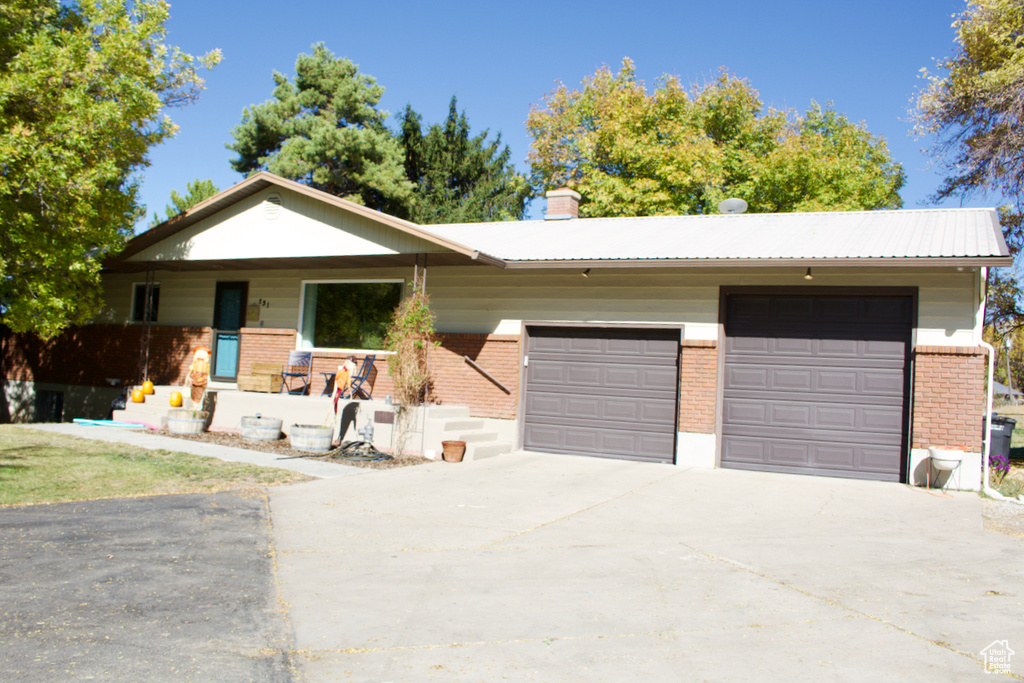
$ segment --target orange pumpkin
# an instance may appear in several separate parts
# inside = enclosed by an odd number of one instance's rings
[[[154,386],[152,381],[146,380],[143,385],[142,389],[144,394],[149,395],[154,395]]]
[[[182,394],[179,392],[172,392],[170,396],[170,406],[176,408],[181,407],[183,402],[182,398]]]
[[[145,399],[145,396],[142,389],[135,389],[132,393],[132,403],[143,403]]]

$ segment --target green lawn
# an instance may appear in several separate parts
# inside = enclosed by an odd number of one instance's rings
[[[161,450],[151,450],[51,433],[13,425],[0,425],[0,505],[30,504],[114,497],[206,492],[293,483],[308,480],[307,476],[291,471],[223,461],[217,459]]]

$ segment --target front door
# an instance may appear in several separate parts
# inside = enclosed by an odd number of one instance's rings
[[[214,317],[214,342],[212,368],[212,376],[218,379],[233,379],[237,376],[240,341],[239,331],[245,322],[248,282],[217,282],[216,287]]]

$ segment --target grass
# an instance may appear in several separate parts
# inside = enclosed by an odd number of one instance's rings
[[[293,483],[309,480],[307,476],[291,471],[223,461],[218,459],[162,450],[151,450],[51,433],[13,425],[0,425],[0,505],[34,504],[103,498],[186,493],[203,493]]]
[[[997,477],[996,473],[991,473],[994,488],[1005,496],[1015,497],[1024,493],[1024,424],[1020,427],[1015,428],[1011,436],[1010,463],[1010,470],[1003,479],[996,485]]]

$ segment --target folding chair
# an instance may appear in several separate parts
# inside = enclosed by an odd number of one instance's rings
[[[361,366],[353,376],[348,390],[341,394],[339,398],[361,398],[370,399],[373,385],[375,381],[377,370],[374,366],[376,355],[369,355],[364,357]]]
[[[285,369],[280,373],[283,381],[279,393],[287,392],[288,394],[299,395],[305,394],[309,389],[311,382],[312,358],[312,351],[290,351]],[[302,386],[294,386],[300,383]]]

